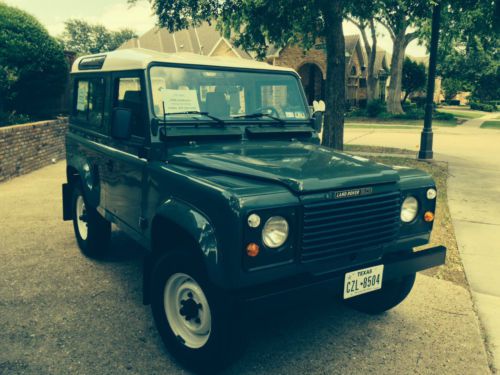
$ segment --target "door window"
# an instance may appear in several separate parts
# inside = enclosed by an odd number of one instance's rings
[[[115,101],[114,102],[114,107],[121,108],[126,108],[132,111],[132,135],[140,137],[145,137],[145,127],[144,104],[144,98],[141,85],[141,81],[139,77],[128,77],[126,78],[119,78],[116,83],[117,84]]]
[[[74,105],[73,112],[76,119],[87,124],[87,126],[95,130],[101,130],[103,126],[104,103],[105,97],[105,84],[103,78],[93,78],[91,79],[81,79],[76,81],[76,91],[75,95],[76,99]]]

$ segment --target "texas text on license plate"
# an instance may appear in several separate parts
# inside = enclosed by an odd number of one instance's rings
[[[382,288],[382,282],[384,265],[379,265],[350,272],[345,274],[344,291],[343,298],[346,299],[377,290]]]

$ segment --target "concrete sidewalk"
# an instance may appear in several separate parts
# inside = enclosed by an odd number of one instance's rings
[[[435,159],[449,162],[450,172],[448,198],[458,244],[467,278],[470,284],[475,304],[481,321],[485,329],[490,350],[492,351],[494,366],[500,370],[500,131],[492,129],[479,129],[480,123],[492,116],[481,117],[481,121],[471,120],[468,125],[455,128],[436,128],[434,138]],[[417,151],[420,139],[420,129],[408,130],[375,130],[349,129],[346,133],[346,142],[350,143],[404,148]]]
[[[149,308],[142,305],[141,254],[137,246],[118,232],[114,233],[109,259],[97,261],[84,258],[77,249],[71,223],[61,221],[60,185],[64,178],[64,163],[59,163],[0,185],[0,375],[19,374],[186,374],[172,360],[164,348],[153,324]],[[471,374],[478,375],[490,373],[482,338],[468,290],[448,282],[419,275],[415,288],[405,302],[390,312],[374,317],[354,312],[335,302],[327,294],[322,300],[307,300],[278,312],[263,311],[245,326],[249,334],[241,337],[247,348],[245,354],[226,374]]]

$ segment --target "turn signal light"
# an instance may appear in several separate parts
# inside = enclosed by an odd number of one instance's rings
[[[247,255],[250,257],[256,257],[259,253],[260,249],[258,245],[254,243],[249,243],[246,248]]]
[[[434,219],[434,213],[433,213],[429,211],[427,211],[426,213],[425,211],[424,217],[424,221],[428,222],[432,222]]]

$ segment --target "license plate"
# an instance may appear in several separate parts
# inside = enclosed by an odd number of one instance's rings
[[[379,265],[371,267],[350,272],[345,274],[344,290],[343,297],[345,299],[351,298],[363,294],[377,290],[382,288],[382,282],[384,265]]]

